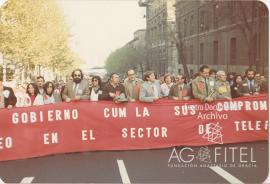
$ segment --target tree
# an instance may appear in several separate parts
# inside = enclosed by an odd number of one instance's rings
[[[256,1],[252,1],[247,4],[241,1],[236,1],[236,8],[235,15],[237,19],[238,23],[237,24],[238,27],[241,31],[242,32],[247,44],[248,49],[249,67],[251,67],[254,65],[256,66],[256,70],[259,70],[259,63],[255,60],[257,59],[255,53],[255,47],[257,44],[257,39],[261,39],[256,35],[260,34],[257,29],[256,25],[260,24],[263,16],[268,15],[268,12],[267,7],[260,2]],[[255,33],[258,32],[258,34]]]
[[[105,63],[106,63],[105,66],[108,72],[111,73],[115,72],[118,73],[124,73],[129,69],[133,69],[138,71],[138,68],[141,73],[143,73],[145,71],[146,65],[146,53],[144,48],[142,47],[134,48],[126,46],[123,47],[118,49],[111,53],[107,59]]]
[[[168,28],[168,33],[170,37],[174,40],[176,47],[177,51],[177,55],[178,63],[181,63],[183,65],[184,73],[188,80],[190,77],[187,65],[186,58],[186,49],[187,49],[185,44],[182,38],[182,35],[180,31],[177,34],[174,28],[174,31],[169,25]]]
[[[65,71],[64,66],[68,66],[80,63],[80,61],[69,48],[69,32],[64,22],[64,19],[55,1],[56,0],[15,0],[17,1],[8,0],[0,9],[0,50],[7,59],[11,60],[13,64],[22,63],[28,72],[26,73],[31,73],[33,67],[37,65]]]

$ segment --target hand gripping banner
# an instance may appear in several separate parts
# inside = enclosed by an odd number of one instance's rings
[[[36,157],[59,153],[78,152],[98,150],[126,150],[143,149],[164,148],[176,146],[196,146],[256,141],[263,140],[268,140],[268,95],[261,95],[259,96],[237,98],[231,101],[225,101],[221,100],[210,104],[203,104],[196,100],[185,101],[161,100],[154,103],[128,102],[130,103],[117,104],[106,101],[93,102],[87,101],[74,102],[23,108],[6,109],[0,110],[0,161]]]

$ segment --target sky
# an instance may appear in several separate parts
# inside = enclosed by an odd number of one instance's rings
[[[63,11],[66,21],[66,23],[70,29],[72,35],[71,40],[71,46],[74,52],[76,52],[89,67],[100,66],[104,66],[104,62],[111,52],[124,45],[134,38],[133,33],[139,29],[145,29],[146,25],[144,16],[146,8],[138,6],[138,0],[58,0],[60,7]]]

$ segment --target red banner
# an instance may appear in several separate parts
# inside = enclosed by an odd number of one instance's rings
[[[67,103],[61,103],[36,107],[16,108],[10,110],[6,109],[0,110],[0,160],[10,160],[34,157],[60,153],[76,152],[96,150],[123,150],[142,149],[163,148],[183,145],[194,146],[243,142],[266,140],[268,139],[268,95],[263,95],[259,96],[238,98],[231,101],[217,101],[211,104],[203,104],[196,100],[184,101],[160,100],[154,103],[147,103],[133,102],[122,104],[116,104],[112,102],[104,101],[94,102],[86,101]]]

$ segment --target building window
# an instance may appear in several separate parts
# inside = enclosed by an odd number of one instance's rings
[[[194,53],[193,49],[193,45],[191,45],[190,48],[190,64],[193,64],[193,53],[194,55],[193,51]]]
[[[257,54],[258,49],[257,51],[258,48],[257,43],[257,35],[256,32],[253,39],[254,47],[254,59],[256,59],[252,62],[256,65],[257,62],[259,62],[259,59],[257,58],[258,52]]]
[[[184,37],[188,36],[187,35],[188,21],[185,17],[184,22]]]
[[[181,21],[178,21],[178,27],[177,25],[178,28],[178,32],[180,36],[182,32],[181,28],[183,26],[181,25]]]
[[[202,11],[200,13],[200,32],[203,32],[204,31],[205,23],[205,13],[206,12]]]
[[[213,62],[214,64],[218,64],[218,41],[214,41],[213,46]]]
[[[214,4],[213,9],[213,27],[214,29],[218,28],[218,18],[217,11],[219,7],[219,5],[218,4]]]
[[[204,63],[203,58],[204,60],[204,44],[202,43],[200,43],[200,64],[203,64]]]
[[[194,17],[192,14],[190,17],[190,35],[193,35],[194,31],[194,26],[193,28],[194,24],[193,21],[194,23]]]
[[[236,38],[231,38],[230,41],[230,63],[232,64],[236,64],[236,52],[237,54],[236,47]]]

